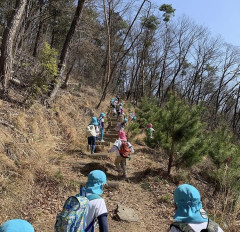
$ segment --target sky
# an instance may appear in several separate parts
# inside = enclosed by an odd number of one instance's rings
[[[233,45],[240,47],[240,0],[150,0],[159,6],[163,4],[172,4],[173,9],[176,9],[175,13],[175,17],[179,17],[185,15],[194,20],[198,24],[206,26],[211,32],[213,36],[221,35],[224,41]]]

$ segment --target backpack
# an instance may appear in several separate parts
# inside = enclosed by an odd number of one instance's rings
[[[98,121],[98,125],[101,130],[102,126],[102,117],[100,117],[96,120]]]
[[[57,216],[55,226],[55,232],[88,232],[89,229],[93,226],[94,222],[94,220],[88,226],[85,230],[83,229],[85,222],[86,215],[89,205],[89,201],[96,199],[101,198],[99,195],[95,194],[90,195],[86,197],[82,196],[79,194],[75,195],[77,196],[72,196],[67,199],[63,207],[63,209]]]
[[[121,156],[125,158],[129,158],[130,156],[130,149],[128,143],[129,142],[123,141],[122,142],[119,152]]]
[[[93,136],[96,132],[95,127],[94,125],[88,125],[86,129],[86,130],[87,137]]]
[[[175,222],[170,225],[170,229],[173,226],[177,228],[182,232],[195,232],[187,223],[181,222]],[[213,221],[209,219],[208,222],[207,228],[200,231],[201,232],[218,232],[218,224],[217,224]]]

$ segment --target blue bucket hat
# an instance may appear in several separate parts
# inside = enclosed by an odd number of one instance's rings
[[[93,125],[97,126],[98,124],[97,118],[96,117],[92,117],[90,124]]]
[[[88,178],[86,185],[86,191],[87,193],[91,193],[101,195],[103,192],[103,184],[106,184],[107,182],[106,175],[103,171],[99,170],[94,170],[89,173]]]
[[[178,187],[174,192],[174,202],[175,202],[177,206],[177,210],[174,216],[174,220],[178,222],[195,223],[207,222],[208,221],[208,217],[206,213],[202,208],[202,206],[201,197],[199,192],[194,186],[186,184],[184,184]]]
[[[129,121],[128,120],[126,117],[124,120],[125,123]]]
[[[106,117],[105,113],[101,112],[100,115],[100,117]]]
[[[0,232],[34,232],[34,229],[32,225],[28,222],[24,220],[20,219],[13,219],[3,223],[0,227]]]

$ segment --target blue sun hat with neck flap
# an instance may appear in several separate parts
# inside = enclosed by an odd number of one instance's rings
[[[103,192],[103,185],[107,183],[106,175],[103,171],[99,170],[94,170],[89,173],[88,178],[86,185],[86,192],[89,193],[101,195]]]
[[[92,117],[90,124],[93,125],[98,126],[98,122],[96,117]]]
[[[7,221],[0,226],[0,232],[34,232],[34,229],[32,225],[28,222],[24,220],[20,219],[14,219]]]
[[[202,205],[200,193],[199,192],[194,186],[186,184],[183,184],[176,188],[176,189],[174,193],[174,202],[175,202],[177,206],[177,210],[174,216],[174,220],[178,222],[195,223],[199,223],[206,222],[208,221],[208,217],[206,212],[202,209]]]

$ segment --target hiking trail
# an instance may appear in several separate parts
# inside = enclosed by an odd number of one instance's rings
[[[117,232],[124,231],[140,232],[151,231],[165,231],[169,228],[170,220],[173,215],[173,207],[169,208],[161,202],[158,201],[153,193],[154,189],[148,189],[148,176],[149,168],[154,169],[159,168],[159,163],[152,160],[153,150],[133,144],[135,152],[132,156],[131,161],[127,160],[127,179],[119,178],[117,170],[114,164],[116,154],[107,152],[118,136],[118,132],[114,129],[119,121],[118,121],[116,117],[108,117],[108,125],[104,133],[104,142],[97,141],[96,149],[94,154],[84,154],[79,151],[71,151],[71,154],[64,158],[59,164],[60,171],[63,173],[63,177],[79,180],[82,186],[86,183],[88,173],[96,168],[106,172],[108,183],[104,190],[103,197],[105,199],[109,214],[108,218],[109,226],[109,231]],[[62,192],[61,201],[53,207],[50,214],[41,215],[41,221],[38,222],[42,225],[42,221],[45,221],[44,227],[41,231],[49,232],[53,230],[57,212],[60,211],[64,203],[68,196],[76,194],[77,192],[66,190]],[[114,219],[114,212],[118,204],[134,209],[139,218],[138,222],[130,222],[118,221]],[[161,190],[171,194],[175,189],[174,185],[166,184],[165,188]],[[53,197],[49,192],[48,196],[49,204],[57,201],[56,197]],[[158,172],[155,177],[157,180],[156,184],[160,183],[162,178],[158,178]],[[39,228],[36,222],[34,227]],[[165,203],[169,206],[169,201]],[[47,207],[45,211],[50,211]],[[161,194],[159,191],[155,194]]]

